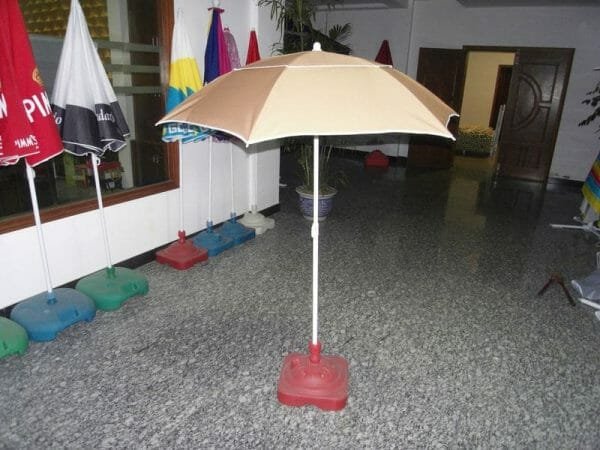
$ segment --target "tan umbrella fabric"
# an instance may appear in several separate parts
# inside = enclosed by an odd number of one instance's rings
[[[321,51],[309,51],[269,58],[236,70],[213,81],[161,119],[158,123],[181,122],[226,132],[240,138],[246,145],[291,136],[316,136],[394,133],[425,134],[454,138],[447,128],[449,119],[457,114],[427,89],[409,77],[391,67],[356,57]]]

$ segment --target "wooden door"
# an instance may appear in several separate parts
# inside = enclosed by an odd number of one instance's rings
[[[464,85],[466,52],[459,49],[420,48],[417,72],[417,80],[435,94],[456,111],[460,113]],[[408,153],[407,167],[412,167],[438,169],[446,169],[451,167],[453,162],[453,146],[451,140],[430,136],[412,136]],[[458,118],[453,118],[448,128],[456,135],[458,127]]]
[[[535,49],[521,48],[516,55],[504,119],[498,147],[498,162],[497,175],[544,182],[547,178],[551,163],[572,61],[574,50],[546,48]]]

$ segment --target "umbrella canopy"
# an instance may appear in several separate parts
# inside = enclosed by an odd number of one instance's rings
[[[203,83],[192,48],[191,42],[184,24],[182,11],[178,9],[173,30],[170,67],[169,72],[169,84],[167,92],[166,107],[167,112],[173,109],[187,98],[202,88]],[[179,141],[183,143],[195,142],[205,139],[211,131],[199,129],[196,125],[168,124],[163,129],[162,141],[171,142]]]
[[[94,154],[100,156],[106,151],[118,151],[126,144],[125,137],[129,135],[129,129],[90,35],[82,8],[77,0],[72,0],[66,33],[56,78],[52,99],[52,106],[66,151],[77,155]]]
[[[320,45],[316,44],[313,52],[303,52],[266,59],[220,77],[164,117],[157,123],[183,122],[223,131],[236,136],[247,145],[290,136],[313,136],[313,171],[315,180],[319,180],[319,136],[394,133],[426,134],[454,138],[447,128],[448,121],[456,113],[422,85],[390,67],[354,57],[320,51]],[[348,395],[348,364],[343,358],[336,356],[321,356],[321,344],[318,339],[318,239],[319,233],[318,210],[318,183],[313,184],[313,222],[311,233],[313,244],[313,337],[309,345],[309,355],[292,353],[285,358],[278,386],[278,398],[282,403],[293,406],[312,404],[324,409],[339,410],[345,406]]]
[[[0,0],[0,72],[0,165],[16,164],[21,157],[25,157],[29,166],[33,167],[52,158],[63,151],[63,146],[57,131],[48,97],[35,61],[26,29],[17,0]]]
[[[248,145],[269,140],[293,136],[317,136],[395,133],[428,134],[454,139],[447,127],[450,117],[457,114],[427,89],[409,77],[391,67],[356,57],[320,51],[310,51],[268,58],[222,76],[191,97],[160,120],[158,124],[173,122],[189,123],[226,132],[237,137]]]

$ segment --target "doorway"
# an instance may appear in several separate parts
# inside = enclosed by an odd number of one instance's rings
[[[467,56],[475,55],[479,52],[512,53],[514,61],[506,102],[506,110],[497,139],[498,159],[495,171],[501,176],[544,182],[547,178],[551,163],[574,50],[566,48],[496,47],[466,46],[461,49],[420,49],[417,76],[417,80],[439,96],[457,111],[463,113],[460,124],[465,127],[474,115],[464,113],[463,106],[470,92],[467,88],[466,65]],[[440,144],[436,152],[434,145],[428,142],[428,153],[430,161],[422,161],[419,155],[422,149],[421,142],[410,142],[407,166],[418,167],[442,168],[441,160],[447,168],[453,165],[453,161],[448,165],[449,143]],[[481,125],[488,128],[490,124],[496,88],[500,71],[499,65],[494,68],[495,78],[490,89],[488,113]],[[444,56],[444,66],[440,67],[436,77],[422,75],[432,72],[426,68],[431,66]],[[479,96],[482,91],[475,90],[475,96]],[[450,104],[446,99],[457,99]],[[450,86],[453,92],[447,92]],[[499,115],[502,108],[498,107]]]

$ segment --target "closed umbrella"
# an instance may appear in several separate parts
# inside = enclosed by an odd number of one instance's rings
[[[249,209],[239,221],[247,227],[255,229],[256,234],[260,235],[270,229],[274,228],[275,224],[274,219],[266,217],[258,211],[257,199],[258,193],[258,181],[257,177],[258,169],[258,156],[256,151],[248,154],[248,177],[250,181],[250,187],[249,192],[250,194]],[[261,59],[256,32],[253,28],[250,33],[247,55],[246,60],[246,65],[254,63]]]
[[[148,290],[148,281],[143,275],[131,269],[113,266],[101,192],[98,169],[100,158],[107,151],[117,152],[126,145],[125,139],[129,134],[129,129],[90,35],[84,15],[78,0],[72,0],[65,38],[58,67],[52,99],[52,106],[66,151],[79,156],[89,155],[94,176],[100,223],[104,244],[107,265],[105,269],[82,278],[75,287],[93,299],[98,309],[107,311],[118,309],[124,301],[134,296],[146,294]]]
[[[237,221],[237,214],[235,208],[235,187],[233,142],[230,139],[229,144],[230,170],[230,194],[231,202],[230,219],[223,224],[218,230],[219,234],[227,238],[231,239],[235,246],[254,238],[256,234],[255,229],[246,227]],[[232,69],[236,69],[241,68],[238,51],[234,36],[227,27],[223,32]]]
[[[290,136],[313,135],[314,173],[315,180],[319,175],[319,136],[395,133],[426,134],[454,139],[447,127],[448,122],[456,113],[427,89],[404,74],[390,67],[355,57],[320,51],[320,45],[316,44],[313,52],[303,52],[266,59],[219,78],[161,119],[159,123],[178,122],[191,123],[235,135],[247,145]],[[313,242],[313,323],[309,354],[292,353],[285,358],[278,386],[278,398],[282,403],[295,406],[313,404],[323,409],[338,410],[345,406],[348,394],[348,365],[343,357],[321,355],[321,344],[318,339],[318,238],[319,234],[318,207],[314,204],[311,234]],[[318,183],[314,183],[314,200],[318,199]]]
[[[82,320],[91,321],[95,316],[96,309],[92,299],[75,290],[63,288],[53,289],[34,180],[35,176],[35,167],[61,153],[63,149],[47,95],[38,69],[34,60],[31,46],[17,0],[0,0],[0,67],[2,96],[13,99],[1,109],[0,119],[2,135],[0,139],[5,158],[1,159],[3,164],[14,164],[24,155],[29,189],[46,285],[46,292],[23,300],[11,310],[11,319],[25,328],[30,339],[37,341],[52,341],[61,330]],[[25,110],[25,116],[20,110],[19,106]]]
[[[384,64],[392,66],[393,64],[391,53],[388,40],[383,40],[379,50],[375,58],[375,61]]]
[[[206,261],[209,257],[206,249],[195,246],[192,241],[187,239],[184,227],[183,194],[183,156],[182,147],[183,143],[200,141],[206,138],[208,134],[203,130],[196,126],[184,124],[168,124],[163,127],[163,141],[170,142],[178,142],[179,156],[179,216],[180,228],[178,232],[178,240],[155,254],[157,262],[169,265],[179,270],[185,270],[200,262]],[[184,24],[182,10],[178,10],[173,30],[169,84],[167,95],[166,109],[169,111],[195,92],[202,88],[202,82],[197,63],[193,55],[190,39]]]
[[[225,11],[218,7],[220,2],[217,0],[213,0],[212,17],[205,52],[205,64],[204,81],[207,85],[212,82],[218,77],[231,71],[231,64],[222,27],[220,15]],[[234,246],[234,241],[230,238],[217,232],[213,229],[212,210],[212,190],[213,186],[212,175],[212,169],[213,149],[214,137],[209,140],[209,158],[208,197],[208,213],[206,229],[195,236],[193,240],[194,245],[207,250],[209,256],[215,256]]]

